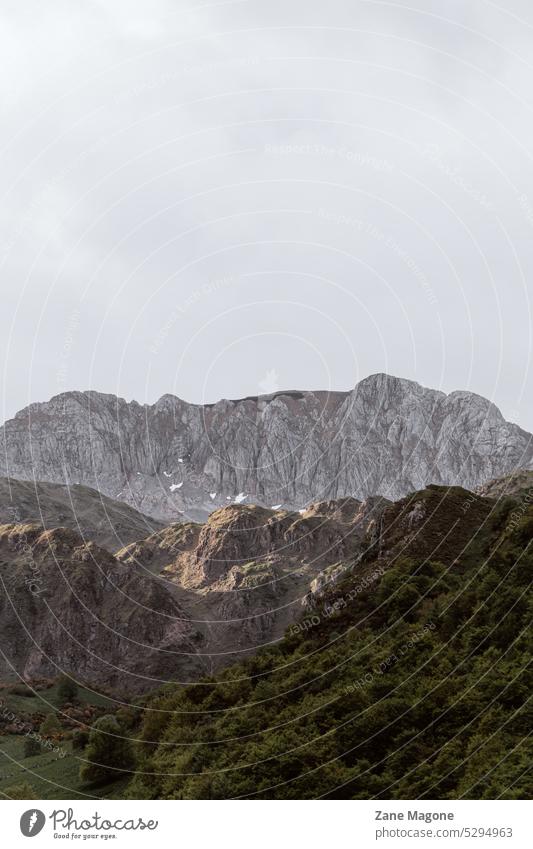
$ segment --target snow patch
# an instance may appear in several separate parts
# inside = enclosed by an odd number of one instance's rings
[[[169,473],[165,471],[162,473],[168,478],[172,477],[172,473]]]
[[[173,492],[176,490],[180,489],[183,485],[183,483],[177,483],[179,484],[174,484],[169,487],[170,491]]]
[[[238,504],[242,503],[247,497],[247,495],[242,492],[235,496],[234,502]]]
[[[217,493],[215,492],[213,493],[209,493],[211,499],[213,500],[216,496]]]
[[[273,510],[277,510],[281,508],[282,506],[282,504],[277,504],[279,505],[274,505],[270,508]]]

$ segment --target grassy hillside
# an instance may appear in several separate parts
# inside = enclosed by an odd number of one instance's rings
[[[531,796],[530,701],[531,686],[528,629],[532,608],[529,592],[532,565],[533,507],[522,497],[493,502],[457,488],[432,487],[390,507],[385,516],[382,532],[359,563],[303,616],[282,642],[210,679],[188,687],[170,685],[151,698],[139,731],[138,771],[126,794],[132,798],[509,798]]]
[[[71,799],[119,797],[123,794],[127,781],[119,780],[100,788],[89,787],[81,782],[79,775],[81,765],[85,758],[85,751],[72,748],[72,732],[79,727],[90,727],[95,717],[103,713],[117,711],[117,703],[112,699],[95,691],[78,686],[74,704],[65,704],[58,682],[41,683],[29,688],[21,684],[4,686],[0,691],[0,798],[11,798],[12,789],[21,785],[29,785],[36,799]],[[58,732],[46,744],[42,744],[40,753],[28,757],[25,751],[26,731],[38,734],[43,720],[51,714],[55,715],[59,724]],[[80,716],[77,721],[69,721],[69,715]]]
[[[0,798],[11,798],[10,789],[23,783],[29,783],[37,799],[60,799],[121,798],[127,782],[123,780],[107,784],[103,787],[89,787],[81,781],[79,776],[80,766],[84,760],[84,752],[73,751],[70,741],[60,742],[61,755],[44,750],[38,756],[24,757],[24,736],[7,735],[0,737]]]

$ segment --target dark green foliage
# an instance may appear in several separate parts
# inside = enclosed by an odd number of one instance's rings
[[[41,754],[41,746],[38,740],[29,736],[24,742],[24,757],[27,758],[37,756]]]
[[[530,648],[527,632],[533,605],[527,595],[532,569],[533,508],[526,506],[516,518],[516,503],[510,499],[490,512],[477,496],[465,503],[465,491],[450,488],[454,535],[439,525],[439,514],[428,509],[428,537],[421,535],[407,551],[381,560],[368,559],[358,569],[384,569],[383,576],[360,592],[361,570],[330,590],[327,601],[346,600],[333,615],[325,615],[322,601],[316,611],[319,622],[221,673],[218,678],[187,687],[168,685],[149,701],[139,733],[139,769],[127,792],[131,798],[393,798],[527,798],[533,791],[528,765],[532,754],[527,738],[532,723],[527,701],[531,693]],[[428,499],[443,499],[443,486],[430,489]]]
[[[84,756],[85,760],[80,769],[80,778],[84,783],[100,784],[124,777],[124,773],[132,770],[134,765],[134,759],[131,745],[126,733],[114,715],[107,715],[98,719],[92,726]]]
[[[20,683],[15,685],[11,687],[11,692],[15,695],[24,697],[29,698],[35,697],[35,693],[33,689],[28,685],[24,683]]]
[[[41,725],[40,729],[40,733],[43,737],[52,738],[60,734],[61,730],[61,727],[56,715],[53,713],[49,713]]]
[[[87,745],[89,741],[89,731],[86,729],[75,729],[72,735],[72,746],[73,750],[79,750],[84,749]]]
[[[58,696],[62,702],[72,702],[77,698],[78,692],[78,686],[73,679],[66,675],[62,675],[59,680],[58,685]]]
[[[5,798],[15,800],[34,800],[38,798],[31,784],[25,782],[18,785],[13,785],[6,788],[3,792]]]

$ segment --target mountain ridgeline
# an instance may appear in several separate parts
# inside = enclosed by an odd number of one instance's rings
[[[148,535],[163,527],[162,523],[137,511],[123,502],[115,501],[93,489],[83,486],[10,479],[0,477],[0,524],[40,522],[46,530],[64,527],[77,532],[83,539],[93,542],[111,552]]]
[[[45,403],[32,404],[3,425],[0,474],[13,478],[85,485],[167,523],[183,517],[202,522],[212,510],[236,501],[296,510],[317,501],[346,497],[362,499],[379,494],[394,500],[432,483],[474,488],[492,479],[533,463],[533,436],[507,421],[492,403],[472,393],[457,391],[448,395],[425,388],[414,382],[380,374],[363,379],[351,392],[283,392],[202,406],[189,404],[171,395],[164,395],[155,405],[145,405],[94,392],[68,392]]]

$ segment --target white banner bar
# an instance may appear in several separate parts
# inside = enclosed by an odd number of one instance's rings
[[[222,849],[279,849],[298,846],[307,849],[383,847],[474,847],[497,846],[521,849],[532,846],[529,802],[510,801],[392,802],[366,801],[114,801],[53,801],[39,802],[5,801],[1,802],[2,844],[8,847],[27,845],[30,839],[35,838],[35,846],[58,846],[68,841],[80,844],[103,845],[173,847],[177,846]]]

